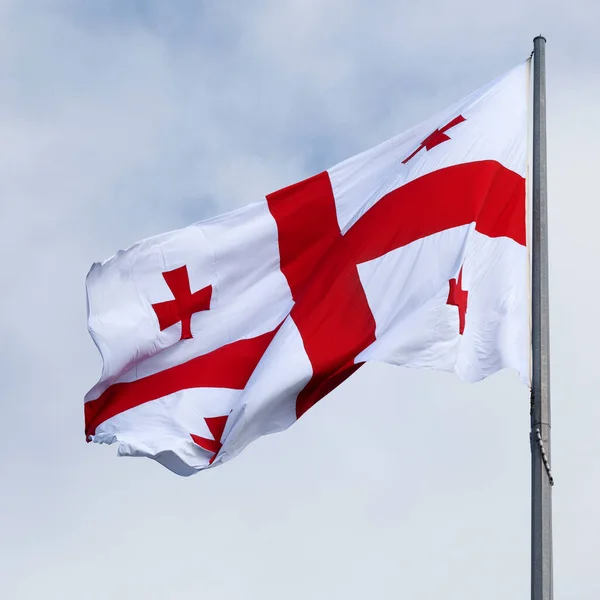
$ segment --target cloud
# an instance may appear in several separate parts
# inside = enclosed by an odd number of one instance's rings
[[[190,594],[227,598],[356,598],[401,595],[411,598],[507,598],[528,594],[529,495],[528,395],[511,372],[471,387],[443,374],[410,372],[374,365],[362,370],[285,433],[260,440],[229,465],[182,481],[150,461],[116,459],[114,449],[84,444],[81,398],[99,374],[99,360],[85,329],[84,277],[90,265],[138,239],[231,209],[323,169],[406,128],[466,94],[527,57],[533,36],[541,31],[548,36],[548,104],[552,287],[556,596],[597,599],[594,531],[600,524],[593,500],[599,492],[597,422],[596,305],[598,296],[595,176],[600,57],[593,30],[600,14],[597,2],[581,1],[567,10],[546,3],[511,0],[493,5],[466,0],[453,3],[334,0],[167,2],[82,2],[51,0],[30,4],[0,2],[0,204],[2,279],[0,302],[1,446],[0,542],[0,595],[10,599],[104,597],[175,598]]]

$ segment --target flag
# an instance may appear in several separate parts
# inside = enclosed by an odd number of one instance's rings
[[[260,436],[284,430],[367,361],[452,372],[465,381],[476,382],[504,368],[512,368],[529,385],[528,252],[526,242],[526,184],[529,66],[527,62],[414,128],[310,178],[280,190],[239,210],[144,240],[92,267],[86,280],[89,331],[103,358],[101,378],[85,397],[85,430],[88,441],[118,445],[118,455],[151,457],[182,476],[228,461]]]

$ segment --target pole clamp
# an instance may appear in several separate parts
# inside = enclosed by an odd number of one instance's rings
[[[554,480],[546,451],[543,442],[540,429],[536,427],[535,433],[537,444],[540,450],[543,463],[548,476],[550,485],[554,487]]]

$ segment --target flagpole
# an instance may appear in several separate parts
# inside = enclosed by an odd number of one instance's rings
[[[531,430],[530,434],[532,478],[531,513],[531,600],[553,600],[552,533],[551,489],[553,482],[550,466],[550,437],[551,433],[550,402],[549,319],[547,184],[546,143],[546,95],[545,50],[546,40],[542,35],[534,38],[533,87],[533,148],[532,183],[532,379],[531,402]]]

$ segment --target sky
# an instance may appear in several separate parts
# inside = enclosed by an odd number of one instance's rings
[[[529,598],[529,395],[514,372],[501,372],[479,384],[460,383],[453,375],[368,364],[284,433],[260,439],[227,465],[183,479],[148,459],[116,458],[116,448],[84,443],[82,397],[100,376],[100,358],[87,332],[84,281],[91,264],[138,240],[238,207],[331,166],[423,120],[526,59],[539,32],[547,37],[549,201],[551,281],[555,598],[597,600],[600,594],[597,566],[600,553],[600,450],[597,358],[600,236],[597,185],[600,120],[600,45],[596,42],[600,5],[596,0],[483,2],[474,0],[403,2],[396,0],[103,0],[0,0],[0,254],[2,261],[0,301],[0,597],[12,600],[53,599],[67,600],[215,598],[226,600],[406,598],[412,600],[499,600]]]

